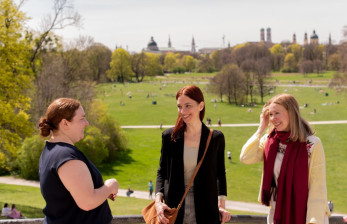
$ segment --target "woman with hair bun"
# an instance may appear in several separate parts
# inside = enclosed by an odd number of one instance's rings
[[[299,109],[299,104],[293,96],[289,94],[279,94],[270,99],[263,109],[260,116],[260,123],[257,131],[245,144],[242,149],[240,156],[241,163],[252,164],[258,162],[263,162],[263,169],[262,182],[259,196],[259,200],[263,204],[270,207],[267,224],[296,224],[315,223],[324,224],[329,223],[328,217],[330,214],[327,201],[327,195],[325,167],[325,159],[323,147],[321,140],[315,136],[313,131],[308,122],[301,117]],[[262,136],[263,132],[268,128],[267,134]]]
[[[39,165],[39,172],[41,192],[46,202],[43,212],[45,214],[44,223],[51,224],[60,223],[109,224],[112,220],[112,215],[107,201],[107,197],[114,201],[118,191],[118,183],[116,179],[109,179],[104,182],[100,173],[93,163],[73,144],[84,138],[84,128],[89,125],[85,117],[85,113],[79,101],[69,98],[59,98],[52,102],[47,109],[45,117],[41,118],[39,123],[40,135],[44,137],[50,137],[46,143],[41,155]]]
[[[174,127],[163,132],[160,163],[157,173],[156,188],[156,200],[155,204],[159,222],[165,224],[170,222],[164,215],[164,211],[171,207],[177,207],[189,183],[197,165],[201,159],[204,153],[207,140],[210,130],[202,121],[205,113],[205,106],[203,94],[198,86],[185,86],[178,91],[176,96],[178,112],[178,116]],[[215,224],[230,221],[230,214],[225,208],[225,201],[227,193],[225,170],[225,161],[224,157],[225,143],[224,134],[220,131],[214,130],[212,136],[206,155],[190,189],[178,213],[177,219],[175,223],[200,224]]]

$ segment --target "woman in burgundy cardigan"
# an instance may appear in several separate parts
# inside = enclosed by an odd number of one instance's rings
[[[160,165],[157,173],[156,188],[156,207],[158,218],[161,223],[168,223],[168,219],[164,215],[164,209],[177,207],[183,195],[197,164],[203,155],[210,129],[202,122],[205,111],[205,107],[203,95],[200,89],[195,86],[187,86],[180,89],[176,95],[178,110],[178,116],[175,127],[164,131],[162,135],[162,143]],[[178,214],[176,223],[195,223],[199,224],[203,223],[210,224],[225,222],[230,220],[230,213],[225,210],[225,200],[227,193],[226,184],[224,155],[225,143],[224,136],[222,132],[214,130],[210,144],[205,158],[194,180],[194,185],[190,190]]]

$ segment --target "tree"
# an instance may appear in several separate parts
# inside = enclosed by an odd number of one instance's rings
[[[182,59],[185,70],[185,71],[192,72],[195,67],[195,61],[194,57],[193,57],[190,55],[184,55]]]
[[[140,53],[135,53],[135,54],[131,56],[131,60],[132,70],[134,72],[135,76],[137,82],[142,82],[144,77],[147,76],[161,75],[163,74],[163,70],[160,61],[160,56],[156,54],[147,52],[142,52]]]
[[[146,67],[148,59],[148,58],[145,52],[140,52],[142,53],[135,53],[135,54],[131,56],[131,61],[132,71],[134,72],[135,76],[137,82],[142,82],[142,81],[146,74]]]
[[[313,63],[314,69],[318,76],[320,76],[320,74],[323,69],[323,62],[321,60],[317,59],[318,60],[314,60]]]
[[[261,103],[264,103],[263,100],[264,97],[266,92],[266,87],[265,83],[266,77],[270,75],[271,68],[271,64],[270,63],[269,58],[264,57],[259,59],[255,62],[255,78],[257,81],[258,86],[260,94],[261,99]]]
[[[246,94],[247,96],[250,95],[251,101],[251,105],[253,102],[253,94],[254,80],[253,73],[255,66],[255,61],[252,59],[245,59],[241,64],[241,69],[245,75],[246,84],[245,82],[246,88]]]
[[[117,48],[112,54],[112,58],[110,64],[110,68],[107,72],[107,77],[111,79],[113,81],[118,81],[122,83],[124,83],[125,80],[129,80],[133,72],[131,68],[131,60],[130,56],[128,52],[122,48]]]
[[[208,87],[209,91],[218,95],[219,95],[221,103],[222,101],[223,103],[223,96],[225,89],[224,90],[225,82],[225,78],[227,77],[220,72],[211,79]]]
[[[314,66],[312,61],[310,60],[305,60],[301,62],[300,67],[300,72],[304,74],[305,77],[308,73],[312,73],[314,69]]]
[[[283,46],[280,44],[274,44],[276,45],[272,46],[270,50],[272,59],[272,67],[274,71],[280,71],[281,67],[282,68],[284,61],[284,56],[285,54]]]
[[[106,75],[106,71],[109,70],[112,53],[112,52],[109,48],[102,44],[96,43],[89,47],[85,50],[87,58],[87,62],[90,68],[91,74],[92,75],[91,80],[95,81],[99,83],[102,82],[106,82],[107,78]]]
[[[298,63],[302,57],[302,49],[301,45],[297,44],[291,44],[293,45],[289,45],[287,49],[288,54],[289,53],[292,53],[294,55],[295,59],[296,62]],[[297,64],[296,66],[298,66]]]
[[[298,68],[297,70],[297,63],[295,59],[295,57],[293,53],[288,53],[285,57],[283,69],[282,71],[285,72],[297,72]]]
[[[210,55],[205,54],[201,56],[200,55],[200,59],[197,64],[197,71],[200,72],[207,72],[209,73],[214,72],[214,68],[213,63],[210,57],[208,56]]]
[[[44,113],[49,104],[55,99],[61,97],[69,97],[79,99],[84,107],[88,109],[90,103],[94,97],[94,91],[95,81],[94,83],[90,75],[85,75],[92,72],[88,64],[87,55],[84,54],[76,49],[73,49],[68,51],[55,53],[51,52],[42,54],[42,58],[41,67],[35,81],[36,90],[32,100],[32,107],[30,111],[32,121],[37,122],[38,120]]]
[[[147,60],[145,68],[145,73],[147,76],[164,75],[162,66],[160,62],[160,56],[156,54],[147,52],[146,54]]]
[[[171,52],[165,55],[164,64],[164,70],[167,72],[172,72],[174,67],[176,66],[177,62],[177,60],[178,54],[175,54]]]
[[[345,91],[345,88],[344,88],[347,84],[347,26],[344,26],[343,30],[344,38],[345,38],[343,42],[341,44],[339,51],[340,71],[340,73],[337,72],[333,77],[328,87],[335,88],[340,91],[343,90]]]
[[[230,63],[232,63],[232,52],[231,48],[224,48],[226,49],[216,50],[218,51],[213,51],[210,56],[213,62],[213,63],[215,70],[220,71],[224,65],[226,65]]]
[[[35,73],[36,69],[38,56],[43,49],[48,45],[52,44],[52,31],[56,30],[63,29],[69,26],[80,26],[81,16],[74,9],[73,5],[69,1],[71,0],[53,0],[54,4],[53,11],[54,9],[53,15],[47,15],[42,21],[41,29],[40,34],[34,41],[35,43],[33,47],[33,52],[30,59],[32,69]]]
[[[249,75],[249,78],[246,78],[248,84],[249,88],[247,92],[251,94],[251,101],[253,100],[252,93],[256,84],[259,88],[259,92],[263,102],[265,91],[265,78],[270,75],[271,67],[271,53],[265,44],[244,44],[246,45],[241,45],[235,48],[232,54],[233,62],[241,67],[246,74],[246,77]],[[274,49],[274,54],[281,51],[275,50]]]
[[[319,60],[323,60],[323,53],[325,49],[325,47],[324,45],[312,44],[308,44],[310,45],[306,45],[303,52],[303,58],[306,60],[312,60],[310,61]]]
[[[237,106],[239,104],[237,103],[242,103],[245,97],[246,88],[246,79],[243,73],[239,67],[235,64],[228,64],[223,67],[220,73],[224,76],[225,76],[225,83],[224,88],[228,98],[228,102],[230,103],[234,102]]]
[[[329,69],[334,71],[338,71],[340,66],[339,56],[340,55],[336,53],[331,55],[330,56],[328,60],[328,65]]]
[[[26,17],[19,9],[22,2],[17,5],[11,0],[0,0],[0,88],[0,165],[0,173],[5,173],[14,170],[14,162],[17,156],[21,141],[32,133],[32,126],[29,121],[29,117],[27,112],[30,106],[30,99],[27,95],[28,90],[32,87],[33,74],[30,68],[30,63],[29,59],[30,53],[30,46],[24,35],[24,30],[23,25],[26,21]]]

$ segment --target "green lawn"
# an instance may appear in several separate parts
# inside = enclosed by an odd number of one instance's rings
[[[148,83],[134,83],[123,85],[117,83],[116,87],[110,84],[98,85],[99,98],[103,100],[108,107],[109,113],[118,121],[120,125],[158,125],[161,123],[165,125],[170,125],[174,124],[177,116],[177,112],[175,96],[177,90],[187,84],[177,83],[169,83],[152,82]],[[273,94],[264,98],[264,103],[275,94],[285,92],[293,94],[298,100],[299,104],[303,107],[305,103],[309,106],[306,108],[302,108],[302,113],[304,117],[310,121],[347,119],[346,108],[347,110],[346,93],[336,94],[334,90],[327,88],[284,87],[277,87]],[[222,103],[217,96],[206,91],[206,84],[197,84],[204,92],[206,107],[206,111],[205,118],[210,117],[214,124],[220,117],[223,123],[251,123],[258,122],[259,114],[263,106],[260,102],[260,98],[256,97],[257,106],[251,108],[253,112],[246,112],[250,107],[237,106],[227,103],[226,98]],[[215,109],[213,99],[218,99]],[[122,100],[124,106],[119,105]],[[311,113],[316,109],[316,114]],[[131,99],[127,96],[131,94]],[[151,103],[156,100],[156,104]],[[324,95],[328,92],[328,96]]]
[[[269,79],[271,80],[278,81],[282,84],[293,84],[293,81],[298,84],[309,84],[309,82],[313,85],[327,84],[336,72],[337,71],[329,71],[319,74],[311,73],[304,75],[300,73],[273,73],[271,77]]]

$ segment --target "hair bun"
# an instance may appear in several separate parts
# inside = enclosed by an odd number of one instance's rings
[[[51,122],[47,121],[49,120],[45,118],[41,118],[41,119],[38,126],[39,126],[40,131],[41,135],[45,137],[50,135],[50,131],[54,129],[54,127]]]

